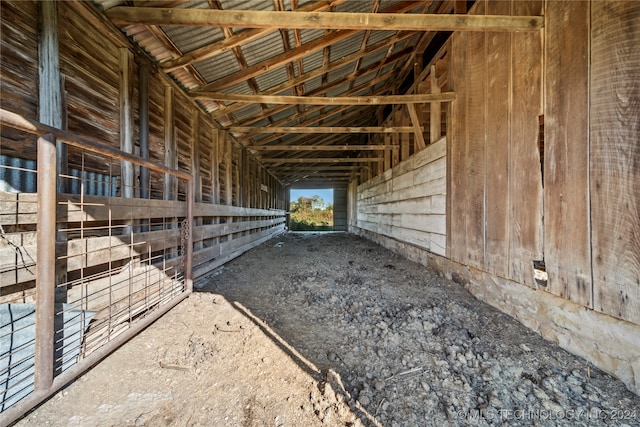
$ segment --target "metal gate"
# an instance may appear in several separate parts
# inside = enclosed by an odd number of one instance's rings
[[[10,423],[114,350],[186,297],[191,291],[192,238],[191,233],[193,196],[191,176],[84,138],[40,124],[0,109],[2,132],[18,133],[38,148],[32,157],[25,151],[24,160],[0,151],[0,177],[4,177],[0,197],[0,424]],[[56,166],[59,152],[65,153],[64,167]],[[142,180],[127,178],[144,175],[150,178]]]

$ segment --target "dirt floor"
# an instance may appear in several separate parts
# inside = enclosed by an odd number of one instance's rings
[[[349,426],[366,425],[403,426],[488,425],[640,425],[640,397],[626,390],[622,383],[546,341],[511,318],[472,297],[458,285],[369,241],[347,234],[290,233],[267,242],[216,271],[197,292],[88,373],[22,420],[18,425],[85,426],[157,425],[256,426]]]

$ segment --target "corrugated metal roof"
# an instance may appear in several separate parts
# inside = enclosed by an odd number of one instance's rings
[[[202,80],[211,84],[212,90],[229,94],[254,95],[254,88],[261,94],[270,94],[276,86],[285,84],[291,77],[287,71],[287,60],[271,60],[286,51],[281,31],[277,28],[252,40],[245,39],[238,33],[251,34],[257,30],[233,28],[228,42],[221,28],[201,26],[169,26],[155,27],[136,24],[121,26],[123,31],[161,65],[171,60],[180,59],[181,55],[198,53],[208,46],[218,46],[219,50],[202,57],[189,58],[187,63],[170,71],[170,75],[187,91],[196,92],[204,86]],[[425,33],[417,32],[411,38],[362,56],[356,69],[356,60],[303,83],[305,94],[321,94],[328,97],[382,95],[382,91],[397,90],[400,84],[397,74],[411,57],[411,49]],[[275,104],[242,104],[229,101],[198,99],[198,103],[209,111],[217,111],[220,105],[226,105],[226,115],[216,118],[220,125],[227,127],[245,123],[255,126],[283,125],[294,126],[301,122],[317,125],[327,123],[333,126],[358,126],[376,123],[378,107],[329,105],[320,107],[312,105],[283,107]],[[322,69],[325,59],[325,52],[329,52],[329,67],[347,56],[360,52],[366,31],[358,31],[352,36],[323,48],[304,49],[307,45],[330,35],[332,31],[321,29],[299,29],[301,48],[304,53],[301,70],[298,59],[291,61],[294,77]],[[210,10],[212,6],[208,0],[194,0],[171,3],[134,2],[122,0],[92,0],[103,9],[110,9],[116,6],[160,6],[173,8]],[[299,141],[316,144],[329,143],[345,135],[326,135],[316,136],[300,134],[280,135],[256,135],[253,141],[267,141],[271,144],[295,144]],[[219,0],[220,7],[225,10],[275,11],[273,0]],[[345,0],[333,7],[334,11],[352,13],[371,13],[376,4],[376,0]],[[410,4],[415,5],[408,13],[438,13],[451,13],[452,2],[416,1]],[[397,32],[373,30],[367,36],[365,49],[379,43],[384,43]],[[288,28],[283,32],[290,49],[301,49],[296,45],[295,30]],[[407,57],[392,64],[379,65],[385,57],[405,51]],[[244,60],[249,68],[264,63],[264,70],[247,77],[240,62]],[[404,2],[399,0],[380,0],[379,13]],[[323,8],[327,4],[314,0],[298,0],[298,9],[315,5]],[[226,43],[234,42],[241,57],[237,57],[229,46],[219,48],[222,41]],[[371,68],[369,72],[350,80],[349,76],[366,68]],[[290,87],[279,91],[276,95],[293,95]],[[283,0],[284,10],[291,10],[292,0]],[[293,157],[299,153],[277,153],[273,156]],[[215,89],[216,83],[222,79],[226,80],[221,89]],[[257,152],[257,156],[272,155],[268,152]],[[248,85],[251,78],[258,87]],[[308,154],[301,153],[301,157],[313,157]],[[299,109],[306,112],[298,117]],[[244,140],[243,135],[238,135],[239,139]]]
[[[218,28],[185,27],[183,26],[166,26],[162,28],[171,39],[176,46],[184,53],[186,53],[207,45],[223,40],[225,38],[223,32]]]
[[[267,60],[274,56],[284,53],[283,43],[279,30],[265,35],[256,40],[244,44],[241,49],[249,67]]]
[[[242,70],[235,57],[231,51],[226,51],[213,58],[216,60],[207,60],[196,62],[194,66],[203,78],[209,83],[233,74]]]
[[[288,81],[288,75],[285,67],[281,66],[270,70],[255,77],[255,79],[261,91],[265,91],[278,85]]]
[[[335,82],[335,81],[343,78],[353,73],[354,69],[354,63],[350,63],[336,70],[332,71],[328,74],[328,81],[331,82]]]
[[[347,56],[355,53],[360,51],[361,46],[363,38],[363,33],[358,33],[353,36],[332,45],[331,46],[330,55],[330,59],[332,62],[343,58]]]
[[[254,117],[262,113],[262,110],[259,104],[249,104],[238,111],[234,112],[234,116],[240,121],[245,120],[249,118]]]

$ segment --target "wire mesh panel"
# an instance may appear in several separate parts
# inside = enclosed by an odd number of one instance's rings
[[[65,167],[47,182],[40,159],[37,165],[0,153],[0,178],[10,176],[11,180],[4,179],[0,193],[0,279],[0,410],[4,412],[36,394],[42,398],[67,381],[82,370],[81,362],[99,359],[190,291],[191,209],[192,198],[190,176],[94,143],[84,144],[63,131],[62,139],[69,143],[63,163]],[[51,213],[38,204],[44,192],[52,192],[56,195]],[[55,255],[43,260],[39,245],[52,247]],[[21,186],[37,173],[38,188]],[[43,222],[56,225],[47,236]],[[45,378],[45,390],[39,389],[39,378]],[[52,356],[46,349],[51,343],[53,350]],[[140,173],[146,165],[148,174]],[[134,177],[128,183],[125,176]]]

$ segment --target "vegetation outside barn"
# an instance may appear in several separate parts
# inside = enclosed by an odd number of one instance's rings
[[[301,196],[295,201],[290,202],[290,229],[293,231],[333,231],[333,203],[325,204],[324,200],[318,195],[314,195],[310,197]]]

